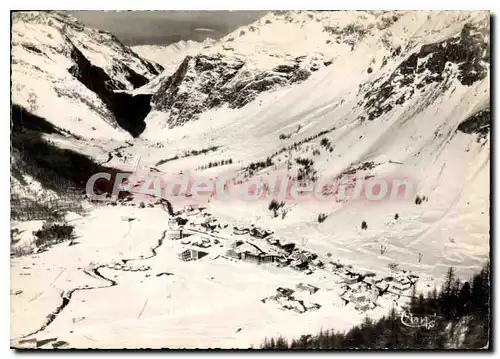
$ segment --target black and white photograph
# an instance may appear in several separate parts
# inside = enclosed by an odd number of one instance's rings
[[[17,10],[10,13],[10,348],[19,350],[114,349],[217,349],[365,351],[390,350],[491,350],[491,164],[490,43],[492,15],[489,10],[386,10],[165,10],[161,11]]]

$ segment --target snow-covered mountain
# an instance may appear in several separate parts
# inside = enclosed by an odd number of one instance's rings
[[[105,76],[130,99],[141,94],[148,102],[145,128],[136,139],[121,140],[107,105],[80,81],[77,69],[85,66],[83,47],[94,41],[91,35],[78,46],[56,26],[19,20],[13,28],[13,89],[18,81],[41,99],[60,85],[75,98],[59,97],[60,108],[50,105],[54,95],[32,107],[22,88],[12,95],[15,104],[63,130],[56,132],[41,120],[38,128],[50,145],[85,154],[110,168],[133,169],[139,158],[141,169],[170,174],[189,173],[195,179],[234,173],[233,187],[241,189],[252,179],[270,176],[273,171],[285,171],[289,179],[326,179],[334,182],[344,175],[355,176],[358,181],[407,179],[413,186],[409,199],[343,201],[329,195],[326,200],[297,202],[286,200],[273,212],[269,199],[250,201],[225,201],[213,197],[203,205],[206,213],[185,210],[182,202],[172,204],[197,232],[183,241],[167,240],[169,214],[157,204],[120,203],[92,207],[90,216],[73,219],[79,236],[77,247],[63,244],[35,258],[24,257],[13,259],[16,299],[13,303],[13,338],[61,339],[73,347],[258,347],[264,336],[279,335],[290,337],[326,329],[347,330],[366,316],[381,316],[408,294],[380,298],[376,308],[362,313],[351,305],[338,305],[346,283],[330,269],[314,266],[312,273],[228,258],[226,252],[238,238],[267,250],[271,243],[232,231],[233,226],[245,228],[262,227],[274,232],[271,237],[314,253],[322,263],[341,263],[356,273],[373,273],[385,277],[397,266],[418,276],[417,291],[430,291],[451,265],[464,280],[489,259],[490,135],[490,13],[478,11],[302,12],[274,12],[185,57],[173,71],[140,70],[146,62],[132,53],[134,72],[152,81],[137,88],[122,72],[101,64]],[[189,242],[203,245],[206,235],[214,236],[204,258],[184,263],[176,256],[187,248]],[[276,294],[276,288],[294,287],[304,281],[321,289],[316,293],[296,296],[300,301]],[[72,138],[70,132],[84,136],[89,125],[101,124],[102,138]],[[81,121],[72,121],[62,106],[88,111]],[[57,283],[50,274],[38,278],[24,273],[57,273],[62,264],[66,272]],[[200,225],[209,217],[221,223],[213,232]],[[261,300],[278,297],[279,310]],[[98,52],[109,53],[108,44],[102,44]],[[29,223],[15,223],[23,231]],[[302,312],[287,309],[297,305]]]
[[[447,14],[442,24],[433,25],[434,18],[443,19],[442,15],[430,13],[424,17],[411,12],[379,12],[302,12],[270,13],[253,24],[241,28],[228,35],[215,45],[202,51],[199,55],[186,58],[172,77],[165,78],[156,90],[152,103],[154,110],[163,113],[162,126],[173,127],[194,120],[204,111],[226,105],[230,108],[239,108],[254,100],[260,93],[288,86],[306,80],[315,72],[332,64],[338,68],[345,66],[342,61],[353,61],[361,51],[356,49],[370,46],[378,51],[370,51],[370,55],[359,60],[367,60],[361,70],[369,82],[377,74],[390,74],[392,70],[388,62],[397,63],[417,50],[424,40],[429,46],[423,50],[427,54],[413,55],[411,61],[437,51],[432,46],[439,47],[438,32],[447,30],[458,21],[464,24],[468,20],[458,18],[464,14]],[[462,61],[445,53],[446,58],[457,64]],[[484,45],[476,51],[484,50]],[[394,36],[402,31],[403,35]],[[464,43],[461,48],[469,46]],[[475,51],[469,49],[468,54]]]
[[[114,137],[124,139],[129,137],[128,132],[135,136],[143,130],[144,126],[143,120],[149,109],[149,98],[142,96],[129,96],[126,92],[146,84],[162,71],[162,67],[143,59],[121,43],[114,35],[100,30],[88,28],[69,15],[55,12],[13,12],[12,17],[12,104],[22,107],[33,114],[44,118],[57,127],[86,138],[107,138]]]
[[[154,61],[160,64],[164,67],[163,71],[154,79],[144,86],[134,91],[135,94],[153,94],[157,92],[162,83],[175,73],[186,57],[196,55],[202,51],[214,45],[216,41],[208,38],[202,42],[198,42],[190,40],[186,41],[182,40],[176,43],[166,46],[156,45],[143,45],[133,46],[131,49],[144,58]]]
[[[139,45],[131,47],[133,51],[137,53],[141,57],[162,65],[165,69],[174,66],[178,66],[183,61],[186,56],[191,56],[195,55],[203,49],[214,45],[216,41],[208,38],[202,42],[199,42],[191,40],[183,40],[166,46],[158,45]]]
[[[314,163],[309,172],[316,177],[338,178],[345,173],[371,178],[411,178],[415,185],[415,194],[430,198],[424,206],[401,202],[378,204],[375,215],[373,207],[362,204],[292,205],[284,220],[270,220],[269,226],[281,228],[282,236],[316,238],[308,244],[323,252],[333,247],[356,254],[358,264],[373,260],[381,241],[401,252],[398,261],[403,261],[406,254],[418,252],[422,247],[429,249],[427,264],[436,271],[462,261],[479,264],[488,252],[489,154],[489,14],[485,12],[312,12],[296,14],[270,14],[254,24],[233,33],[207,52],[186,60],[174,75],[166,80],[153,98],[153,109],[146,120],[147,127],[142,136],[154,140],[169,139],[162,149],[149,152],[150,164],[178,154],[178,159],[156,167],[162,171],[200,170],[211,177],[235,168],[252,168],[253,175],[264,175],[277,168],[287,168],[295,176],[305,169],[296,159],[305,157]],[[269,203],[247,203],[240,211],[233,208],[229,215],[226,203],[215,201],[209,205],[220,217],[247,218],[262,223]],[[302,53],[307,59],[283,74],[276,70],[285,58],[287,49],[293,59],[299,57],[301,47],[330,57],[327,64],[320,62],[315,72],[309,67],[313,59],[310,53]],[[200,147],[200,142],[218,146],[219,150],[198,158],[182,157],[183,149]],[[405,211],[409,222],[401,227],[390,221],[394,214]],[[299,68],[311,74],[297,81],[283,80],[284,75],[292,76]],[[375,223],[371,232],[360,231],[358,224],[370,217]],[[298,42],[303,27],[310,27],[311,41]],[[207,169],[208,164],[231,158],[233,164]],[[246,52],[235,35],[253,37],[246,42],[251,49]],[[223,49],[229,39],[234,45],[234,56]],[[318,226],[317,218],[320,213],[329,213],[328,219]],[[337,23],[338,29],[323,28]],[[389,258],[381,257],[381,266]]]

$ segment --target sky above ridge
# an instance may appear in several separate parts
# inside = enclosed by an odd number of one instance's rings
[[[67,11],[88,26],[112,32],[124,43],[131,46],[147,44],[166,45],[184,40],[202,41],[207,38],[219,39],[239,27],[253,22],[265,15],[267,11]]]

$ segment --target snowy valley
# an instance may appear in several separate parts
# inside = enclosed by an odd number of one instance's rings
[[[273,12],[219,39],[197,43],[190,40],[164,47],[151,45],[129,48],[108,32],[91,29],[65,13],[17,12],[12,14],[11,279],[11,346],[18,348],[258,348],[266,336],[296,337],[326,329],[344,331],[362,322],[364,317],[377,318],[407,302],[413,294],[439,288],[448,267],[454,267],[459,277],[467,280],[490,259],[490,13],[478,11],[321,11]],[[280,172],[296,183],[326,179],[335,184],[345,175],[357,182],[407,180],[412,184],[410,196],[393,200],[339,199],[335,187],[321,200],[273,200],[267,191],[259,200],[224,200],[213,194],[198,202],[192,198],[160,198],[140,192],[144,184],[157,174],[172,179],[187,174],[193,179],[211,180],[232,173],[231,188],[244,190],[250,181]],[[100,182],[103,198],[98,200],[85,193],[87,180],[97,172],[111,173],[111,180]],[[119,196],[112,195],[113,181],[120,172],[133,173],[138,181]]]

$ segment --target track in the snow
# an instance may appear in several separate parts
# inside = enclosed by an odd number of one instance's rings
[[[62,302],[57,308],[48,315],[46,320],[42,326],[36,330],[26,335],[16,338],[16,340],[24,339],[35,335],[45,330],[70,303],[73,295],[75,292],[88,290],[108,288],[116,286],[117,282],[112,279],[106,277],[100,273],[100,268],[108,268],[112,270],[119,270],[107,264],[104,264],[89,270],[83,269],[84,273],[92,277],[96,277],[109,283],[107,285],[95,286],[84,286],[75,288],[61,294]],[[148,257],[144,257],[122,260],[123,263],[136,260],[146,260],[155,257],[157,254],[156,250],[163,244],[167,232],[165,229],[160,237],[156,246],[151,249],[152,254]]]

